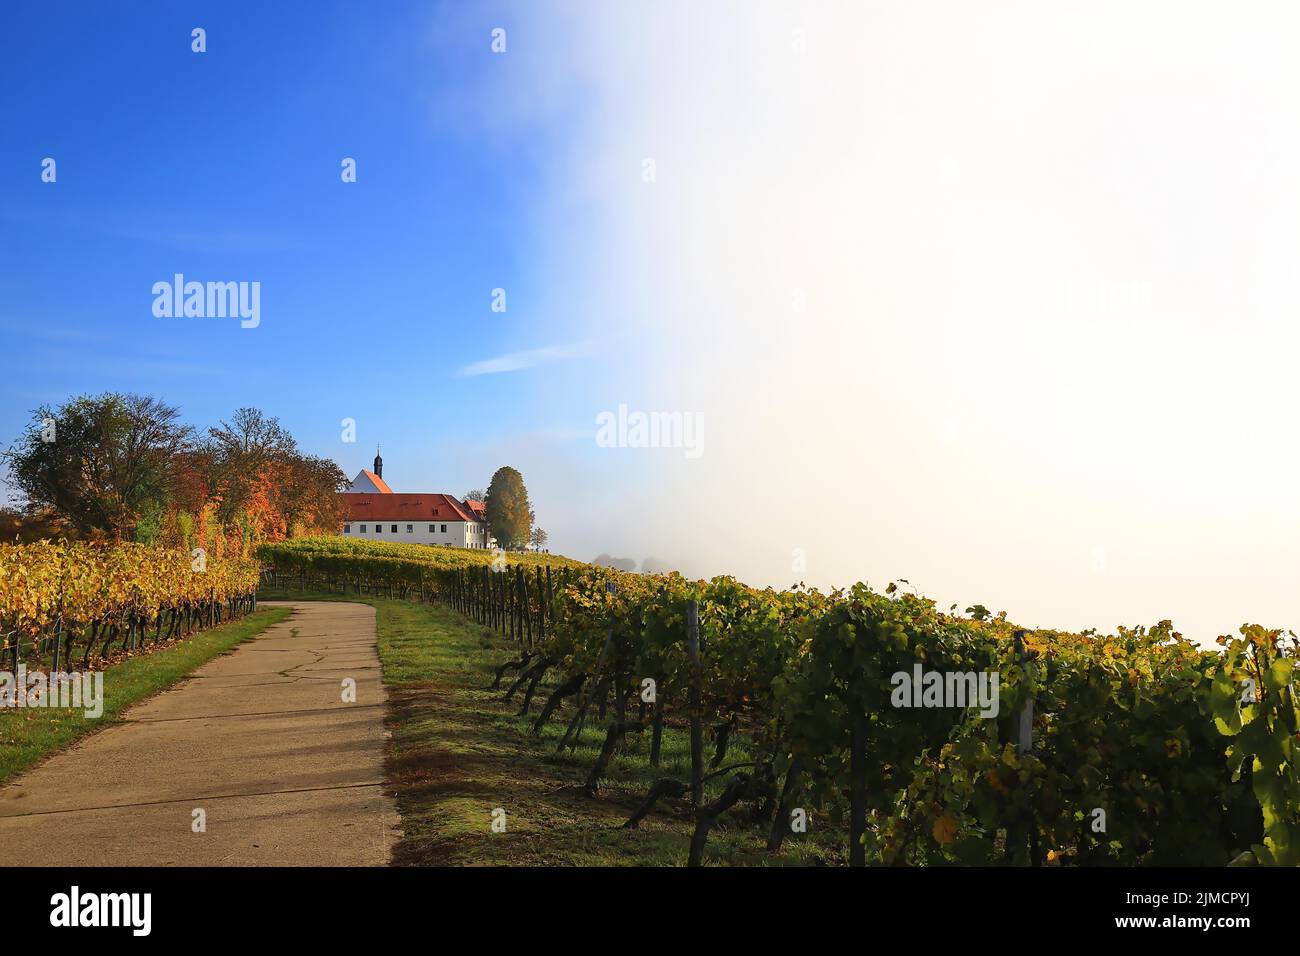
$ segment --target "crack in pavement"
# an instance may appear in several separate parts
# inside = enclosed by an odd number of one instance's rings
[[[123,718],[120,722],[124,724],[139,723],[160,723],[209,719],[221,719],[263,716],[281,716],[299,714],[326,713],[337,713],[344,709],[359,709],[382,708],[384,703],[372,704],[341,704],[337,707],[239,713],[186,716],[182,717],[148,718]]]
[[[266,672],[247,672],[239,673],[212,675],[194,675],[184,679],[189,680],[223,680],[233,677],[246,677],[267,676]],[[322,671],[334,670],[350,672],[357,671],[382,671],[380,666],[363,666],[346,668],[342,667],[334,668],[323,668]],[[229,685],[232,686],[257,686],[252,684],[246,685]],[[272,681],[266,683],[279,683]],[[284,672],[275,672],[279,674]]]
[[[79,807],[11,814],[0,814],[0,819],[8,819],[121,809],[162,805],[277,795],[383,787],[384,781],[365,782],[316,787],[270,790],[245,793],[216,794],[152,801],[84,807]]]

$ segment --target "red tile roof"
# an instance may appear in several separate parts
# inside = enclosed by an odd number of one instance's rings
[[[342,494],[348,509],[348,521],[473,521],[480,520],[454,497],[446,494],[397,494],[389,492],[384,494],[352,493]]]
[[[384,480],[372,471],[363,469],[361,473],[369,478],[382,493],[389,494],[393,493],[391,489]]]

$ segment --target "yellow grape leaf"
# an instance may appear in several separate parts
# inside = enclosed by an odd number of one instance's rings
[[[932,828],[932,835],[939,844],[944,845],[952,842],[956,834],[956,823],[950,815],[945,813],[936,820]]]

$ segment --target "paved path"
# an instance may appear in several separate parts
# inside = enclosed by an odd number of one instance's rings
[[[124,724],[111,726],[31,770],[0,791],[0,865],[310,865],[343,866],[386,864],[397,835],[398,813],[383,788],[383,694],[373,608],[362,604],[292,602],[296,613],[230,653],[209,662],[173,688],[126,711]],[[356,680],[356,703],[342,701],[342,680]],[[194,809],[206,811],[206,832],[193,832]]]

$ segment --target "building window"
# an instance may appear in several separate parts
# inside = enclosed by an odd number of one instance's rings
[[[429,524],[428,527],[428,532],[430,533],[434,533],[437,527],[433,524]]]
[[[442,524],[441,526],[441,530],[442,534],[447,532],[447,528],[446,524]]]
[[[345,524],[343,531],[344,535],[350,533],[350,524]]]
[[[382,533],[382,525],[380,524],[376,524],[375,531],[375,533]]]
[[[409,533],[413,533],[413,525],[411,524],[407,524],[406,527],[406,533],[411,534]]]
[[[360,533],[366,533],[368,527],[364,524],[360,524]]]

